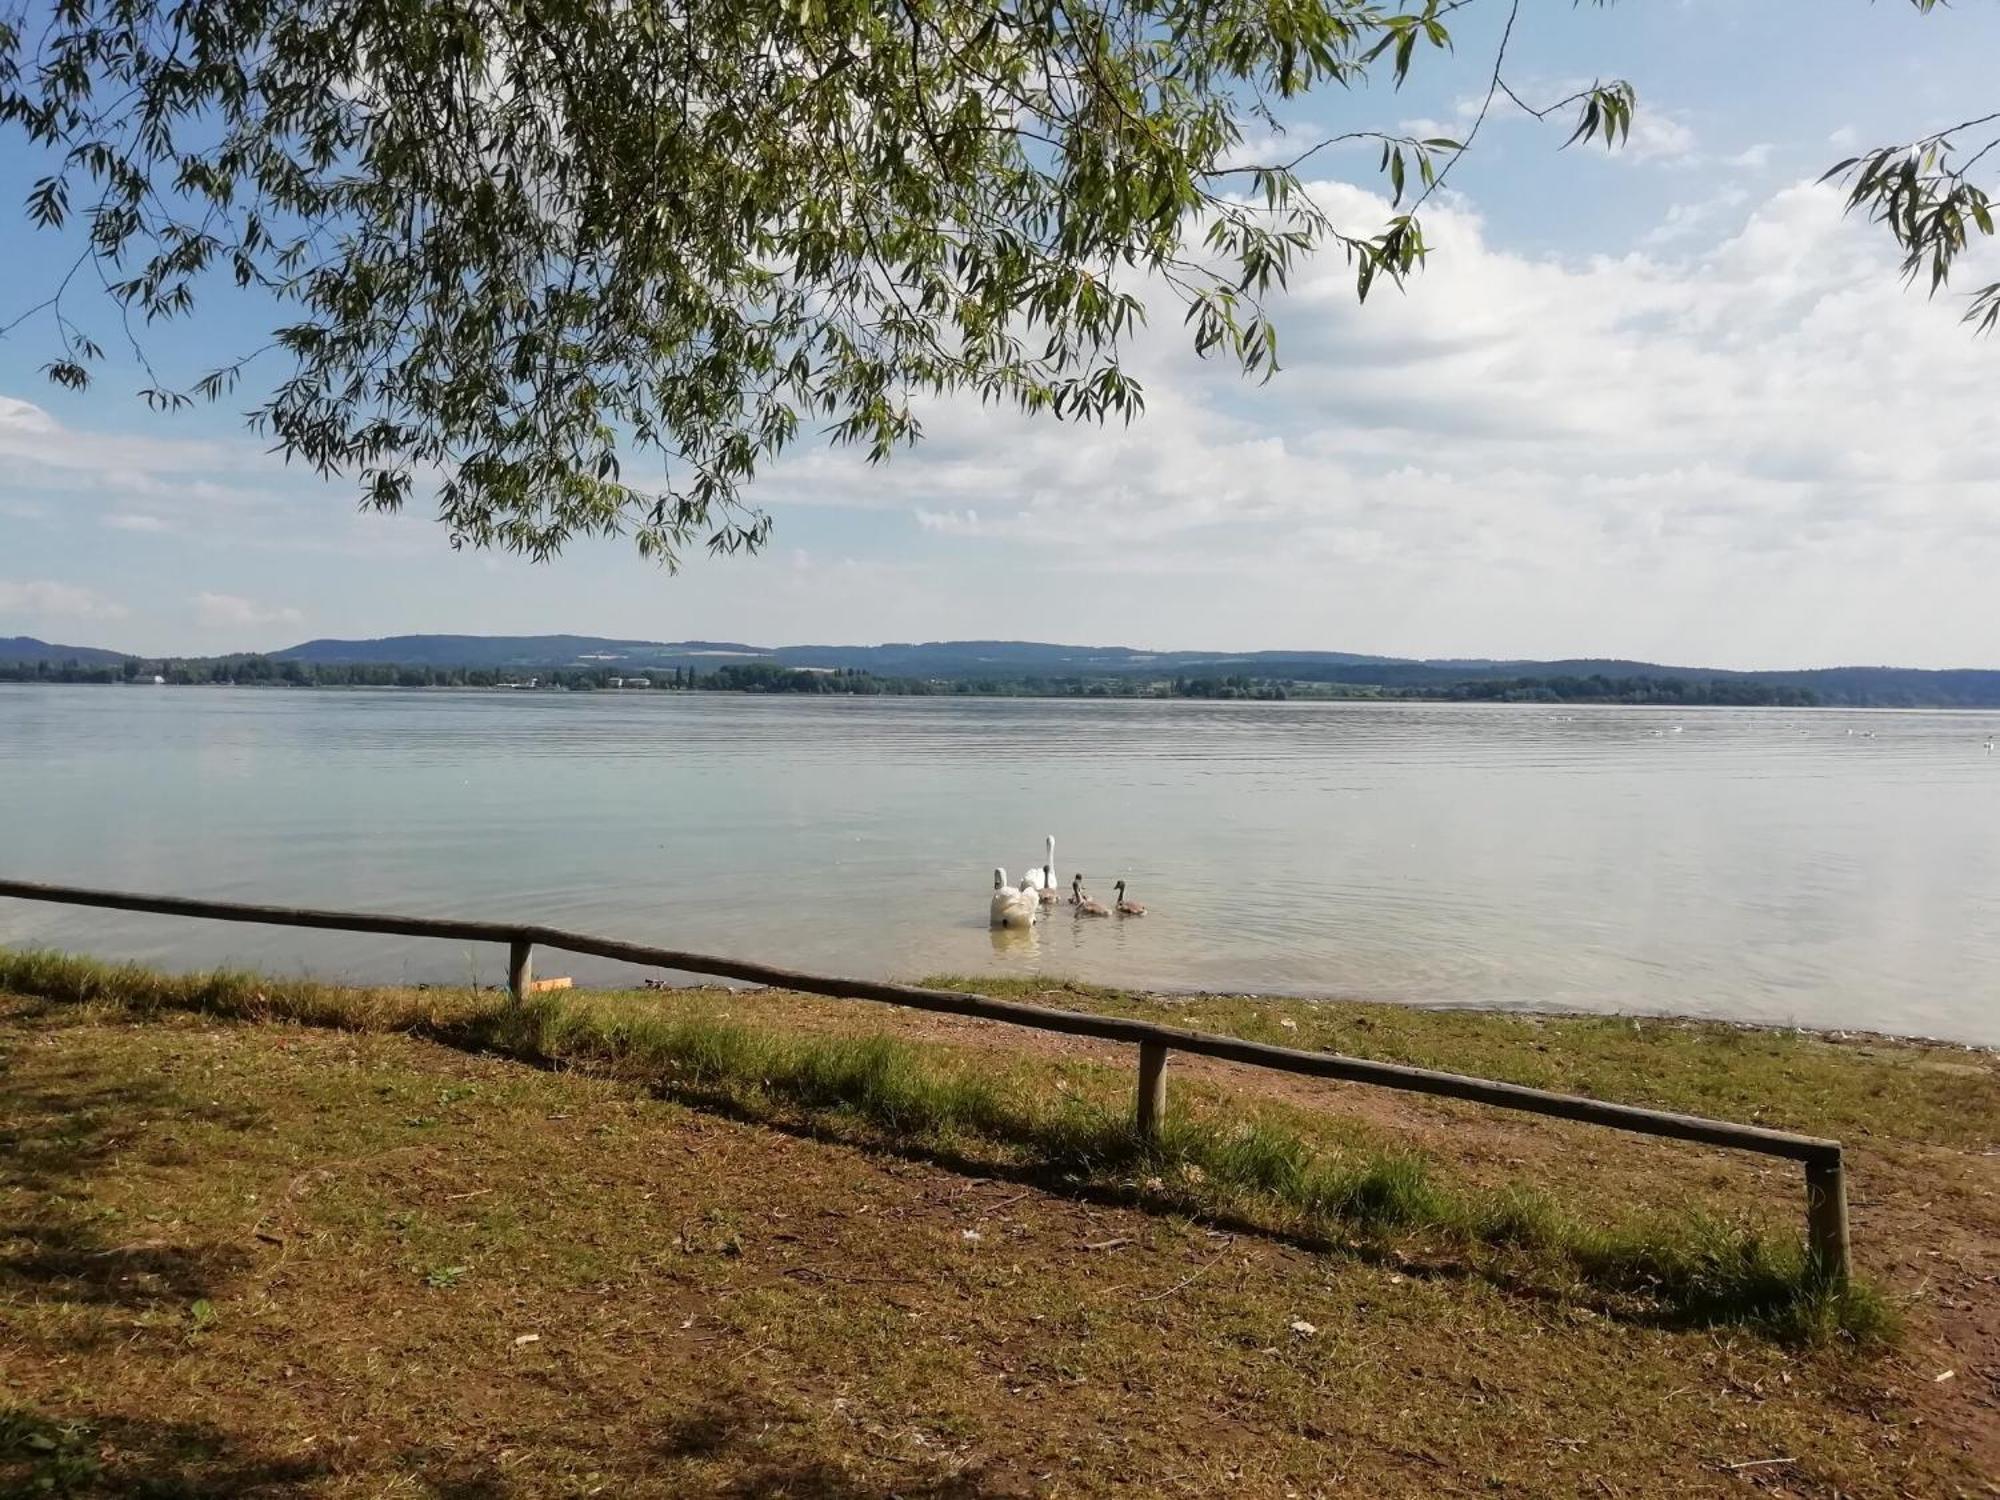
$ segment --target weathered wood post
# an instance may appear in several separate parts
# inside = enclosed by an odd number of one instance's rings
[[[532,943],[518,938],[511,941],[510,948],[508,986],[512,1002],[517,1005],[524,999],[532,982]]]
[[[1837,1145],[1831,1152],[1805,1162],[1808,1209],[1807,1246],[1819,1275],[1830,1281],[1845,1282],[1851,1273],[1848,1210],[1842,1153]]]
[[[1140,1140],[1147,1143],[1156,1142],[1165,1108],[1165,1068],[1168,1052],[1164,1041],[1146,1040],[1140,1043],[1138,1085],[1136,1107],[1136,1128]]]

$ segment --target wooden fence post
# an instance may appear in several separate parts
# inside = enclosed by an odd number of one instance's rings
[[[1138,1085],[1136,1107],[1136,1129],[1141,1142],[1156,1142],[1165,1107],[1165,1067],[1169,1050],[1163,1042],[1147,1040],[1140,1043]]]
[[[1805,1167],[1808,1207],[1807,1247],[1819,1275],[1834,1282],[1845,1282],[1850,1274],[1849,1221],[1843,1161],[1838,1149],[1829,1157],[1808,1161]]]
[[[516,938],[510,944],[509,971],[508,986],[512,1002],[518,1006],[528,991],[532,981],[532,943]]]

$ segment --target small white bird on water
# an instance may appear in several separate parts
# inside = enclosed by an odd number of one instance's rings
[[[1024,883],[1020,888],[1008,887],[1004,868],[996,867],[993,873],[994,881],[990,907],[990,926],[997,928],[1026,928],[1031,926],[1039,912],[1040,904],[1038,895]]]

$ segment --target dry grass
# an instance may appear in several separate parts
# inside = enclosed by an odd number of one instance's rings
[[[1843,1074],[1899,1065],[1847,1049],[1783,1051],[1801,1097],[1864,1112],[1847,1132],[1933,1155],[1922,1208],[1889,1222],[1867,1155],[1856,1163],[1862,1259],[1910,1327],[1876,1353],[1744,1305],[1732,1250],[1796,1235],[1795,1183],[1721,1156],[1544,1122],[1480,1126],[1461,1108],[1363,1116],[1347,1091],[1259,1096],[1253,1074],[1175,1072],[1176,1124],[1157,1155],[1124,1133],[1130,1061],[1105,1048],[1021,1049],[1017,1033],[780,995],[582,996],[512,1014],[488,994],[353,990],[225,976],[174,979],[32,955],[0,955],[0,1007],[0,1483],[73,1494],[804,1495],[1253,1494],[1975,1495],[1992,1456],[1993,1340],[1952,1354],[1953,1381],[1936,1383],[1947,1319],[1990,1315],[1939,1310],[1954,1259],[1993,1251],[1992,1165],[1931,1136],[1929,1090],[1958,1091],[1972,1074],[1928,1071],[1872,1094]],[[1621,1242],[1723,1268],[1724,1306],[1703,1307],[1688,1281],[1589,1258]],[[1549,1031],[1498,1020],[1482,1066],[1456,1054],[1411,1059],[1520,1077]],[[1993,1141],[2000,1107],[1990,1076],[1942,1136]],[[1736,1089],[1752,1065],[1731,1054],[1705,1073]],[[1674,1083],[1681,1107],[1717,1110],[1694,1084]],[[1772,1123],[1827,1128],[1807,1106]],[[1609,1033],[1604,1077],[1628,1067]],[[1661,1034],[1674,1055],[1702,1039]]]
[[[1521,1182],[1486,1189],[1443,1177],[1423,1155],[1358,1136],[1332,1142],[1297,1119],[1174,1106],[1151,1142],[1135,1134],[1123,1070],[1087,1066],[1055,1079],[1048,1068],[1018,1061],[999,1069],[940,1045],[877,1034],[805,1034],[724,1017],[717,992],[684,992],[635,1005],[630,997],[540,996],[518,1007],[497,996],[356,989],[227,973],[174,976],[48,952],[0,956],[0,989],[79,1003],[109,1003],[144,1014],[166,1009],[420,1035],[545,1066],[593,1069],[752,1119],[862,1128],[875,1143],[1027,1171],[1212,1222],[1230,1221],[1322,1245],[1356,1239],[1377,1243],[1415,1233],[1478,1256],[1479,1270],[1615,1300],[1644,1315],[1701,1323],[1746,1322],[1790,1341],[1882,1338],[1893,1322],[1883,1301],[1865,1282],[1829,1284],[1805,1254],[1796,1228],[1773,1232],[1688,1211],[1608,1223],[1575,1214]]]

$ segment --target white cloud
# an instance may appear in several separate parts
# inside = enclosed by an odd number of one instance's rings
[[[940,535],[964,537],[1031,537],[1036,533],[1037,519],[1032,504],[996,517],[991,511],[984,516],[971,506],[961,510],[933,510],[920,505],[914,508],[914,517],[923,530]]]
[[[1617,150],[1630,161],[1672,164],[1690,164],[1697,158],[1697,137],[1692,127],[1666,110],[1641,104],[1633,113],[1629,138]]]
[[[243,504],[217,542],[260,571],[211,575],[269,598],[308,600],[315,627],[362,635],[398,628],[585,628],[616,634],[894,638],[1006,634],[1188,646],[1319,646],[1443,655],[1604,653],[1746,665],[1864,659],[1936,664],[2000,662],[2000,619],[1986,603],[2000,563],[2000,509],[1990,493],[2000,439],[1986,419],[1995,353],[1957,324],[1958,299],[1906,293],[1880,230],[1842,216],[1838,191],[1805,183],[1753,198],[1733,175],[1669,209],[1634,254],[1565,257],[1510,249],[1459,196],[1425,209],[1433,257],[1405,293],[1387,287],[1357,307],[1350,272],[1333,256],[1301,268],[1277,312],[1283,373],[1261,389],[1192,354],[1175,308],[1162,302],[1129,351],[1149,400],[1140,422],[1099,428],[1032,419],[958,400],[923,405],[927,442],[882,468],[807,443],[757,483],[751,498],[781,508],[778,544],[812,554],[692,567],[670,584],[608,544],[581,546],[558,568],[521,572],[525,585],[501,590],[444,551],[433,521],[358,516],[346,505],[266,504],[261,460],[236,442],[184,445],[64,428],[33,403],[0,398],[0,481],[31,461],[36,488],[71,490],[48,507],[63,519],[146,515],[191,535],[233,494]],[[159,629],[207,627],[206,649],[304,624],[300,610],[156,579]],[[347,606],[318,584],[385,542],[425,560]],[[1389,208],[1364,188],[1321,179],[1310,190],[1344,226],[1379,225]],[[13,568],[74,576],[67,557]],[[118,471],[153,490],[102,487]],[[1968,264],[1967,286],[1994,278]]]
[[[74,428],[58,420],[50,411],[25,399],[0,394],[0,498],[15,504],[36,504],[58,496],[64,511],[94,516],[100,525],[127,531],[158,532],[227,524],[233,537],[246,538],[262,527],[282,533],[296,529],[297,509],[323,497],[326,487],[287,469],[256,443],[240,439],[217,440]]]
[[[1756,143],[1733,155],[1723,158],[1723,165],[1746,170],[1757,170],[1769,165],[1774,148],[1771,143]]]
[[[304,623],[302,612],[296,608],[263,604],[241,596],[205,591],[195,595],[194,602],[197,620],[203,627],[211,629],[243,628],[279,624],[294,626]]]
[[[79,432],[61,423],[48,410],[21,398],[0,395],[0,480],[17,482],[36,479],[59,483],[62,479],[101,480],[106,477],[157,481],[165,475],[194,474],[203,476],[255,466],[256,450],[245,445],[121,433]]]
[[[1436,139],[1463,140],[1468,121],[1463,118],[1449,123],[1431,117],[1417,117],[1399,121],[1396,130],[1400,134],[1421,140]]]
[[[233,434],[222,438],[177,437],[70,426],[31,400],[0,394],[0,517],[48,519],[50,498],[60,497],[60,509],[109,528],[142,533],[226,534],[230,547],[268,552],[322,553],[379,559],[429,553],[435,547],[434,526],[420,518],[389,516],[353,508],[353,489],[337,480],[323,481],[302,466],[288,466],[260,442]]]
[[[123,618],[129,613],[126,607],[89,588],[50,580],[0,580],[0,615],[15,615],[34,620],[113,620]]]
[[[1250,133],[1232,149],[1222,154],[1219,165],[1225,169],[1239,169],[1255,166],[1269,166],[1293,162],[1310,151],[1316,159],[1331,150],[1373,149],[1376,143],[1367,141],[1344,141],[1323,145],[1335,133],[1313,122],[1300,120],[1288,123],[1281,129],[1263,129]]]
[[[1732,211],[1742,208],[1749,200],[1749,194],[1744,189],[1732,187],[1723,190],[1710,198],[1671,205],[1661,223],[1641,237],[1640,244],[1647,247],[1663,246],[1692,237]]]
[[[945,401],[923,412],[932,441],[882,470],[821,454],[785,463],[767,493],[789,501],[904,508],[930,546],[1079,586],[1070,636],[1097,639],[1131,627],[1135,597],[1167,625],[1145,638],[1193,645],[1295,642],[1417,652],[1616,652],[1768,665],[1787,661],[2000,659],[2000,620],[1989,619],[1982,579],[2000,567],[2000,519],[1987,478],[2000,464],[2000,437],[1983,420],[1994,355],[1959,326],[1953,305],[1905,292],[1879,232],[1842,214],[1837,192],[1805,182],[1752,203],[1734,189],[1669,218],[1678,251],[1570,260],[1508,252],[1462,204],[1429,212],[1433,259],[1405,294],[1379,293],[1362,308],[1337,261],[1312,266],[1277,311],[1284,372],[1260,390],[1188,355],[1176,317],[1160,314],[1134,350],[1149,413],[1132,427],[1076,428]],[[1342,222],[1369,222],[1387,207],[1356,187],[1321,181],[1313,193]]]
[[[1827,138],[1829,144],[1835,148],[1844,149],[1854,146],[1860,137],[1853,126],[1841,126],[1830,133]]]

